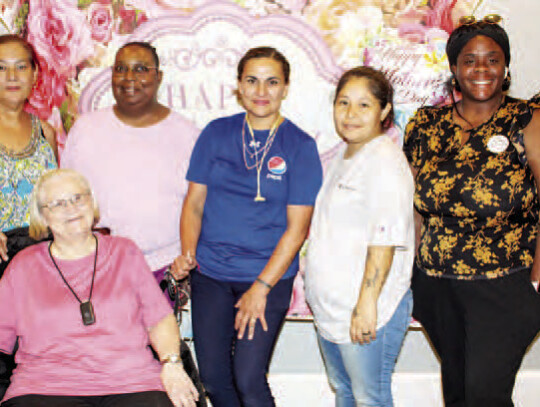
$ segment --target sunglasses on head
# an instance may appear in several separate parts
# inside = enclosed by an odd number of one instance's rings
[[[462,16],[459,20],[459,25],[470,25],[474,24],[478,22],[482,22],[490,24],[497,24],[502,21],[502,17],[500,15],[496,14],[487,14],[483,19],[479,20],[478,21],[474,15],[464,16]]]

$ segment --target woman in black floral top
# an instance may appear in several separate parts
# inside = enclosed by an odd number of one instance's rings
[[[540,296],[530,283],[540,278],[540,250],[536,250],[540,207],[536,185],[540,182],[540,110],[540,98],[523,101],[508,97],[510,50],[507,34],[491,17],[482,21],[464,24],[453,30],[446,47],[455,88],[463,97],[449,106],[421,108],[408,124],[405,137],[405,151],[415,175],[415,205],[421,225],[420,241],[413,280],[414,316],[422,323],[441,359],[443,391],[446,406],[488,407],[513,406],[511,397],[516,375],[527,347],[540,330]]]

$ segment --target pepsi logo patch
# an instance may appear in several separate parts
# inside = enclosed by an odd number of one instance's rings
[[[267,166],[269,171],[273,174],[280,175],[285,173],[287,169],[287,167],[286,163],[284,159],[278,156],[274,156],[269,159]]]

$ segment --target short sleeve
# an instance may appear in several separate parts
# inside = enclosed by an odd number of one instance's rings
[[[534,110],[540,108],[540,93],[527,101],[518,100],[514,105],[512,112],[512,121],[508,136],[512,144],[515,149],[520,163],[525,166],[528,165],[524,140],[524,134],[523,130],[528,126],[534,114]]]
[[[307,139],[299,147],[295,155],[291,164],[290,173],[288,205],[304,205],[313,206],[322,183],[322,167],[315,140],[306,135]]]
[[[417,168],[421,167],[426,154],[425,148],[425,144],[419,131],[420,126],[425,120],[425,112],[420,108],[413,117],[409,121],[405,129],[404,137],[403,150],[408,161],[412,167]]]
[[[211,139],[216,130],[214,123],[209,123],[203,130],[195,143],[191,156],[188,170],[186,175],[186,179],[191,182],[207,185],[209,181],[209,172],[211,168],[212,153],[213,149],[211,143]]]
[[[132,279],[133,287],[139,298],[141,309],[143,322],[146,328],[150,328],[154,326],[168,315],[172,313],[172,310],[145,260],[142,252],[133,242],[129,242],[129,254],[132,267],[130,271]]]
[[[532,97],[529,101],[529,105],[533,110],[536,109],[540,109],[540,93],[538,93]]]
[[[0,280],[0,351],[11,354],[15,345],[17,335],[16,331],[17,309],[15,302],[15,288],[12,279],[12,275],[14,271],[13,262],[8,267],[4,275]],[[24,292],[20,292],[19,295],[24,295]]]
[[[410,232],[413,209],[413,202],[414,186],[410,169],[405,165],[404,160],[392,160],[385,157],[375,157],[368,183],[368,191],[373,191],[368,196],[367,207],[369,218],[367,233],[368,245],[377,246],[392,246],[403,247],[407,245]],[[404,165],[399,165],[400,161]]]

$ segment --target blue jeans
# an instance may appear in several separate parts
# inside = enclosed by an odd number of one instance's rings
[[[409,323],[412,310],[412,295],[410,289],[403,297],[389,322],[377,331],[376,340],[364,345],[353,343],[337,344],[329,341],[318,335],[319,343],[330,384],[336,393],[336,407],[372,406],[381,407],[393,407],[393,400],[391,390],[391,378]]]
[[[192,295],[192,321],[196,354],[201,378],[211,401],[213,407],[273,407],[275,403],[267,381],[267,375],[272,351],[289,306],[294,278],[279,280],[268,294],[265,312],[265,317],[269,330],[264,332],[259,320],[256,326],[253,340],[247,340],[247,333],[242,340],[237,340],[237,331],[233,328],[237,309],[233,307],[243,294],[251,287],[252,283],[219,281],[202,274],[198,270],[191,273]]]

